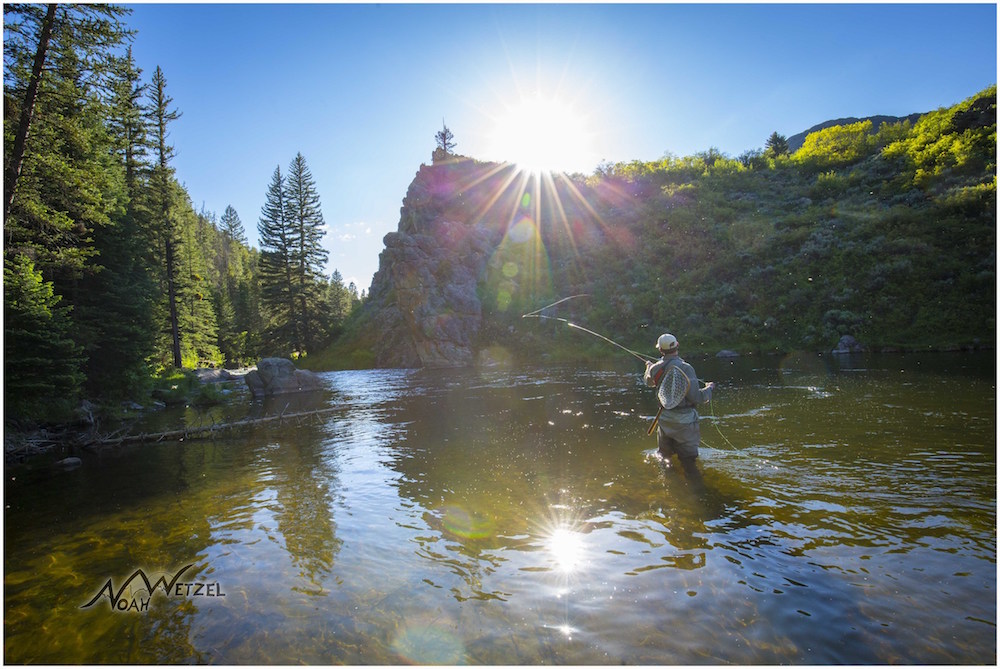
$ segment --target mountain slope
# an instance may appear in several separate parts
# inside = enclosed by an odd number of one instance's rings
[[[882,125],[887,123],[892,124],[907,121],[914,124],[923,114],[915,113],[904,117],[879,115],[860,118],[850,117],[831,120],[815,125],[800,133],[790,136],[787,141],[791,152],[794,152],[801,148],[806,137],[811,134],[831,127],[848,125],[865,121],[871,121],[876,132]]]
[[[796,153],[752,170],[727,158],[701,156],[607,165],[590,178],[529,178],[512,167],[459,158],[420,168],[404,200],[398,232],[388,234],[369,298],[341,348],[370,347],[376,367],[466,366],[484,358],[546,355],[548,359],[576,359],[607,353],[601,343],[551,319],[523,319],[522,315],[568,296],[582,295],[542,314],[572,321],[638,350],[649,350],[659,331],[674,331],[689,353],[733,349],[744,353],[831,349],[843,335],[853,335],[870,349],[918,349],[992,346],[995,338],[996,86],[950,108],[926,114],[913,123],[884,122],[877,129],[865,123],[835,126],[815,132]]]

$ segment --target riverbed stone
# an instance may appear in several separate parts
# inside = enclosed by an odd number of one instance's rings
[[[285,358],[264,358],[258,363],[257,368],[248,372],[244,377],[246,383],[253,397],[263,397],[287,393],[315,391],[323,388],[322,380],[312,371],[296,369],[292,361]]]

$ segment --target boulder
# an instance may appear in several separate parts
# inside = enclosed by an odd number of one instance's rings
[[[263,397],[287,393],[315,391],[323,388],[322,382],[318,376],[311,371],[296,369],[291,360],[283,358],[265,358],[259,362],[256,369],[249,372],[243,377],[253,397]]]
[[[194,369],[194,376],[201,384],[216,383],[231,381],[238,378],[226,369],[206,368]]]
[[[837,345],[832,351],[833,354],[847,354],[863,352],[864,348],[853,336],[847,335],[842,336]]]

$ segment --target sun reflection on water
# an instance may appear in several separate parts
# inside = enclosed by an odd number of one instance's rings
[[[585,550],[585,544],[583,535],[568,527],[562,526],[554,529],[546,539],[546,548],[555,560],[559,570],[564,573],[574,573],[582,566]]]
[[[561,515],[567,509],[558,504],[557,517],[551,518],[545,529],[541,533],[544,549],[553,568],[551,572],[557,581],[549,592],[555,597],[549,605],[554,605],[548,614],[559,616],[555,621],[551,620],[544,627],[558,632],[567,641],[571,641],[578,630],[571,624],[574,595],[574,585],[582,582],[588,559],[587,534],[583,531],[584,525],[581,521]]]

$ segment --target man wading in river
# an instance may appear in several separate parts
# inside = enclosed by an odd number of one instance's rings
[[[685,474],[692,483],[698,486],[702,484],[701,474],[695,462],[699,453],[700,436],[699,415],[696,409],[697,405],[711,400],[714,381],[700,387],[694,368],[678,356],[679,342],[672,334],[666,333],[658,338],[656,345],[663,357],[657,362],[647,362],[644,379],[647,386],[658,387],[657,397],[661,408],[658,414],[658,428],[657,432],[658,454],[666,461],[676,453]]]

